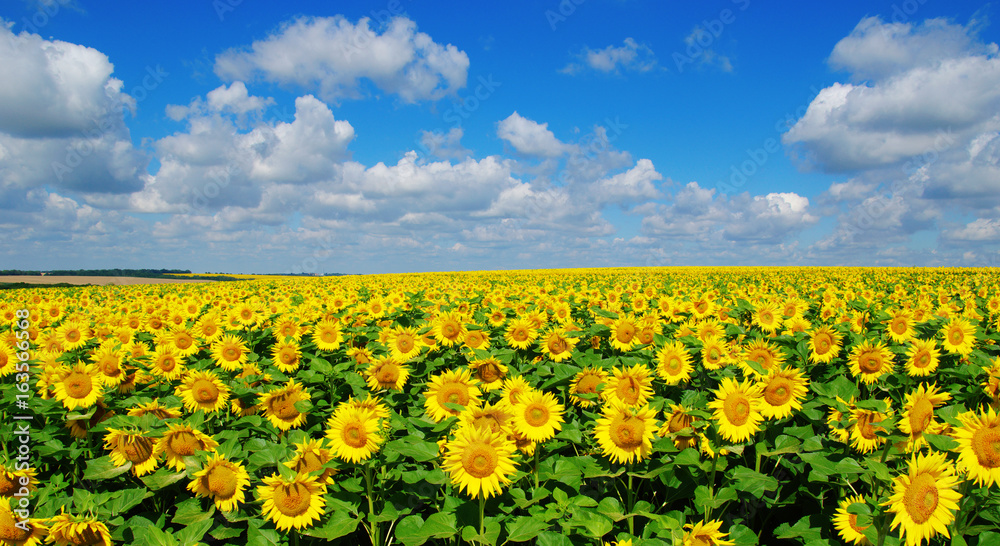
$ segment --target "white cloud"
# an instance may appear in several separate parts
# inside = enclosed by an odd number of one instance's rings
[[[462,127],[453,127],[446,133],[439,131],[421,131],[419,141],[424,150],[429,154],[440,159],[463,159],[471,155],[471,151],[461,145],[461,140],[464,134]]]
[[[386,93],[397,94],[404,102],[439,99],[465,86],[469,64],[468,56],[453,45],[438,45],[427,33],[417,32],[415,22],[404,17],[394,17],[381,34],[371,29],[367,17],[353,24],[341,16],[327,17],[301,17],[285,23],[268,38],[255,41],[247,48],[228,50],[216,58],[215,72],[224,79],[249,81],[256,76],[272,82],[296,85],[329,101],[361,97],[365,94],[362,81],[367,80]]]
[[[266,98],[250,96],[245,85],[242,81],[237,81],[228,86],[223,85],[209,92],[206,96],[209,107],[218,112],[227,112],[242,115],[252,112],[259,111],[274,103],[273,98]]]
[[[559,157],[572,149],[559,140],[548,128],[548,123],[538,123],[521,116],[516,111],[507,118],[498,123],[497,136],[507,142],[519,152],[528,156],[545,157]]]
[[[624,41],[622,46],[610,45],[602,49],[595,50],[588,48],[576,55],[580,61],[570,63],[559,72],[570,74],[576,74],[588,68],[603,73],[613,73],[617,74],[628,71],[635,72],[649,72],[655,70],[658,66],[656,57],[651,48],[644,44],[640,44],[629,36]]]
[[[952,240],[987,242],[1000,242],[1000,219],[992,218],[993,219],[980,218],[971,222],[959,229],[949,230],[945,230],[942,235],[943,239]]]
[[[650,159],[640,159],[633,168],[608,178],[603,178],[592,185],[592,193],[598,203],[610,203],[623,204],[659,198],[661,195],[653,183],[663,179],[662,175],[656,171]]]

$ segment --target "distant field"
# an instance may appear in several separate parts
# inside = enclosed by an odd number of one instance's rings
[[[180,278],[176,279],[106,276],[59,276],[15,275],[13,276],[0,276],[0,283],[58,284],[63,283],[77,285],[126,285],[145,284],[209,282],[215,281],[193,278]]]

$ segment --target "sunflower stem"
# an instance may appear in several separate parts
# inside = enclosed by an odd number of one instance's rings
[[[533,469],[535,485],[534,486],[536,490],[539,488],[539,456],[540,446],[536,445],[534,451],[533,455],[534,459],[534,467]]]
[[[479,543],[485,544],[484,522],[485,506],[485,495],[480,492],[479,499]]]
[[[381,546],[378,522],[374,521],[375,516],[374,505],[373,485],[372,482],[371,469],[369,465],[365,465],[364,472],[369,510],[369,531],[370,537],[374,546]]]
[[[626,472],[628,477],[627,498],[628,496],[628,524],[630,536],[634,536],[634,514],[632,514],[634,506],[634,497],[633,484],[632,463],[628,463]]]

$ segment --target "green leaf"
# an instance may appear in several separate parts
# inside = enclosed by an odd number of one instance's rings
[[[244,530],[237,526],[235,526],[220,524],[219,526],[212,530],[209,534],[214,538],[218,540],[223,541],[241,536]]]
[[[514,518],[507,526],[508,540],[512,542],[526,542],[532,540],[541,532],[549,528],[550,523],[531,517],[523,516]]]
[[[150,475],[139,478],[149,489],[154,491],[159,490],[185,478],[186,476],[185,472],[171,472],[165,467],[161,467],[157,471]]]
[[[213,525],[213,521],[209,520],[205,520],[187,526],[176,533],[177,540],[183,545],[194,544],[199,543],[211,527]]]
[[[155,525],[151,525],[143,528],[141,532],[135,533],[135,540],[134,544],[138,546],[181,546],[176,538],[168,532],[160,529]]]
[[[430,462],[437,458],[439,450],[437,443],[424,440],[415,436],[410,435],[390,441],[383,448],[387,456],[393,453],[397,453],[402,456],[417,462]]]
[[[397,525],[395,531],[395,537],[407,546],[416,546],[435,538],[449,538],[458,532],[456,525],[456,519],[453,513],[438,513],[432,514],[426,521],[416,514],[403,518]]]
[[[573,546],[573,544],[568,537],[562,534],[550,531],[543,531],[538,534],[536,544],[539,546]]]
[[[111,502],[109,506],[110,516],[113,517],[128,511],[130,509],[139,504],[146,498],[153,496],[153,493],[144,488],[133,488],[122,490],[120,495],[115,497]]]
[[[306,535],[327,540],[331,540],[342,537],[354,532],[360,520],[343,511],[335,511],[331,516],[329,520],[321,526],[308,528],[302,531]]]
[[[575,527],[581,527],[587,532],[583,535],[591,538],[598,539],[611,532],[613,528],[613,522],[608,518],[591,512],[581,511],[572,517],[569,523]]]
[[[211,504],[207,512],[202,509],[202,500],[198,498],[190,498],[177,504],[175,513],[171,521],[181,525],[189,525],[209,520],[213,517],[215,510],[214,504]]]
[[[83,476],[85,480],[104,480],[116,477],[130,470],[132,466],[131,461],[122,466],[116,466],[107,455],[106,456],[87,461],[87,465]]]
[[[931,446],[940,451],[952,451],[958,447],[958,442],[949,436],[933,434],[925,434],[923,436]]]
[[[625,515],[624,508],[618,499],[609,496],[602,499],[598,505],[597,512],[610,518],[616,522],[624,519]]]
[[[310,400],[300,400],[294,403],[294,407],[298,412],[303,413],[308,413],[314,407]]]
[[[757,498],[761,498],[765,491],[772,491],[778,488],[778,481],[773,477],[765,475],[745,467],[737,467],[733,474],[734,487],[739,491],[747,492]]]
[[[679,465],[701,465],[701,455],[699,451],[693,448],[688,448],[679,453],[674,460],[674,462]]]

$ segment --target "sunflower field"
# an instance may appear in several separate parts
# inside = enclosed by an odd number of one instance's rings
[[[987,269],[632,268],[254,279],[222,283],[24,289],[0,291],[0,441],[0,545],[376,544],[701,545],[997,545],[1000,538],[1000,271]]]

